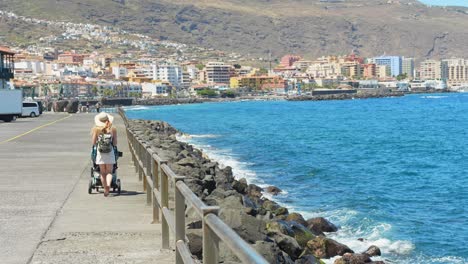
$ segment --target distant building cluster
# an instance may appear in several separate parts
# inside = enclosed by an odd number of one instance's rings
[[[17,88],[21,88],[30,95],[38,97],[62,97],[77,98],[110,97],[160,97],[177,96],[186,97],[199,95],[201,91],[212,90],[219,94],[229,90],[240,92],[283,95],[305,93],[319,89],[374,89],[385,88],[401,90],[449,89],[455,90],[468,88],[468,60],[457,58],[438,60],[431,59],[422,61],[416,66],[415,59],[398,56],[383,56],[364,58],[354,54],[342,56],[325,56],[312,60],[307,60],[297,55],[287,55],[282,57],[274,67],[268,69],[217,61],[188,60],[184,61],[177,61],[170,58],[156,58],[149,56],[128,57],[97,53],[85,54],[74,51],[60,51],[50,48],[40,52],[16,51],[13,62],[11,52],[5,55],[4,63],[12,64],[9,70],[14,74],[13,84]]]

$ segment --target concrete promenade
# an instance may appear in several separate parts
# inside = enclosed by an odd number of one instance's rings
[[[118,131],[119,149],[124,152],[124,157],[119,160],[118,175],[122,182],[122,194],[118,196],[112,194],[106,198],[102,193],[89,195],[87,190],[90,173],[90,130],[93,125],[94,114],[61,114],[47,113],[38,118],[19,119],[14,123],[0,123],[0,263],[174,263],[174,255],[173,250],[161,250],[160,224],[151,224],[152,214],[150,207],[146,205],[146,198],[131,163],[123,122],[117,114],[113,114]]]

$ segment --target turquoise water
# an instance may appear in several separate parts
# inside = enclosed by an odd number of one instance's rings
[[[346,244],[356,251],[364,251],[370,245],[378,245],[383,251],[382,260],[392,263],[468,263],[468,194],[467,166],[468,138],[466,131],[468,123],[468,94],[442,94],[438,95],[414,95],[397,98],[314,102],[260,101],[128,108],[127,113],[130,118],[164,120],[193,137],[181,138],[204,150],[212,158],[233,167],[236,178],[246,177],[250,182],[262,185],[276,185],[286,192],[273,199],[293,210],[303,213],[306,217],[323,216],[340,226],[340,231],[330,237]],[[363,243],[357,238],[364,238]]]

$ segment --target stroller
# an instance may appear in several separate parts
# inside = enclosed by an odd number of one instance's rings
[[[89,194],[91,194],[93,189],[95,189],[97,193],[98,191],[99,193],[99,188],[104,188],[101,181],[100,172],[100,167],[94,162],[96,161],[97,149],[96,145],[92,146],[91,157],[93,163],[91,169],[91,178],[89,182],[88,191]],[[121,183],[120,179],[117,178],[117,171],[118,167],[116,162],[113,167],[112,174],[112,181],[110,187],[115,194],[116,190],[118,195],[120,195],[121,191]],[[117,147],[114,147],[115,158],[117,162],[119,157],[122,157],[122,152],[117,151]]]

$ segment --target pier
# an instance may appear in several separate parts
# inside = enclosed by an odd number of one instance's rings
[[[88,183],[90,176],[91,161],[90,157],[91,143],[90,131],[93,125],[94,114],[84,113],[71,115],[62,113],[47,113],[36,119],[21,119],[12,123],[0,123],[0,217],[0,255],[3,263],[195,263],[189,251],[185,234],[185,208],[191,206],[199,213],[203,228],[203,263],[218,263],[219,243],[223,242],[243,263],[268,263],[222,221],[216,216],[218,208],[207,206],[183,183],[184,177],[173,173],[164,161],[146,149],[125,126],[126,120],[116,113],[114,123],[118,131],[118,148],[125,154],[118,160],[118,176],[122,182],[122,193],[104,197],[102,191],[88,194]]]

